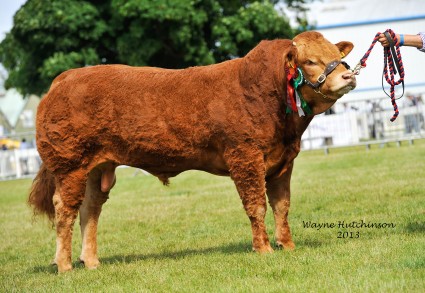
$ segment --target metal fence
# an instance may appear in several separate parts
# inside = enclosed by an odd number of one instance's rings
[[[389,98],[341,103],[337,103],[331,110],[324,114],[319,115],[315,117],[305,132],[302,138],[302,149],[311,149],[326,148],[349,146],[372,142],[395,141],[425,137],[425,125],[424,121],[425,113],[425,106],[422,100],[421,96],[408,95],[405,99],[398,101],[400,114],[394,122],[389,122],[393,114],[393,109]]]
[[[32,148],[33,149],[24,149],[4,150],[0,151],[0,180],[11,179],[23,178],[28,177],[32,177],[38,172],[41,162],[40,158],[36,149]]]

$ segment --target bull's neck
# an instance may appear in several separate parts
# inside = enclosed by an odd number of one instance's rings
[[[286,114],[287,76],[285,70],[286,60],[285,56],[289,53],[292,42],[285,40],[277,40],[272,41],[262,42],[246,56],[240,59],[239,76],[240,83],[247,103],[255,101],[261,101],[271,116],[280,117],[276,127],[284,129],[286,134],[288,124],[294,125],[291,127],[296,133],[287,134],[289,141],[296,137],[300,138],[303,133],[312,119],[314,115],[299,117],[297,113]],[[305,85],[301,87],[301,93],[314,114],[322,113],[331,107],[336,101],[325,98],[308,86]]]
[[[286,55],[290,51],[286,46],[285,41],[279,40],[262,43],[249,53],[246,57],[240,59],[240,64],[239,77],[243,92],[247,100],[260,100],[267,105],[267,109],[274,111],[281,111],[285,112],[287,105],[286,97],[287,93],[287,75],[285,69]],[[310,86],[303,85],[300,90],[305,100],[314,114],[319,114],[324,112],[333,106],[336,100],[324,98],[320,93],[316,93]]]
[[[335,104],[336,100],[333,99],[328,97],[324,97],[322,94],[318,93],[315,92],[312,88],[307,85],[303,85],[300,89],[302,95],[304,99],[307,103],[312,111],[314,115],[320,114],[328,110],[329,109]]]
[[[283,142],[287,145],[296,143],[300,143],[302,135],[314,117],[314,115],[299,116],[297,113],[285,114],[283,118],[282,131],[282,138]]]

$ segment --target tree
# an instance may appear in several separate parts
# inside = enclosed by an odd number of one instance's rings
[[[140,66],[144,65],[171,68],[181,68],[189,66],[209,64],[244,55],[262,39],[293,38],[294,31],[285,17],[273,8],[277,1],[195,0],[85,0],[28,0],[14,16],[14,25],[11,31],[0,44],[0,61],[9,72],[5,84],[6,88],[14,87],[24,94],[35,94],[40,95],[48,90],[49,85],[56,76],[67,69],[91,65],[118,63]],[[307,0],[286,0],[290,6]]]

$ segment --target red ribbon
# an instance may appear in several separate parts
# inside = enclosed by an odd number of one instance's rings
[[[295,99],[295,93],[293,79],[296,78],[297,72],[296,68],[292,68],[292,67],[287,70],[287,107],[288,107],[294,112],[298,112]]]

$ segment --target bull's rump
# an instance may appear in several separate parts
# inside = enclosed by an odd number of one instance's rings
[[[71,70],[62,74],[54,81],[50,90],[40,104],[37,116],[37,143],[41,157],[56,157],[55,166],[49,166],[55,169],[71,169],[82,164],[89,164],[95,157],[141,167],[147,167],[172,161],[176,164],[181,160],[199,161],[199,156],[205,156],[203,149],[210,153],[215,146],[214,139],[223,135],[224,131],[236,120],[231,117],[241,112],[238,100],[238,91],[236,62],[228,62],[211,66],[190,68],[183,70],[170,70],[155,68],[132,67],[119,65],[97,66]]]

